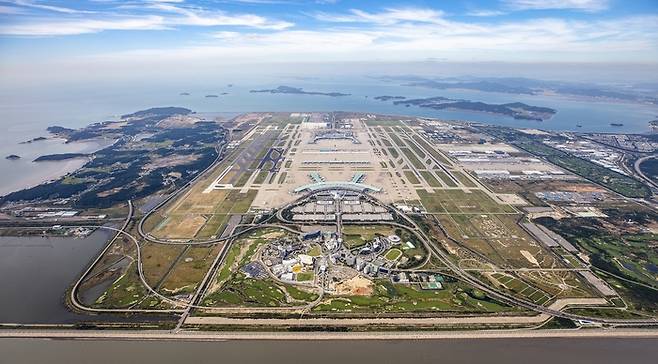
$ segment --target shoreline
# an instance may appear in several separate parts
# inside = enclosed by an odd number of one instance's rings
[[[647,338],[658,339],[658,330],[644,329],[581,329],[559,330],[492,330],[470,331],[447,331],[347,332],[342,333],[330,332],[259,332],[183,331],[109,330],[38,330],[10,329],[0,331],[0,339],[20,338],[43,339],[105,340],[110,339],[114,340],[159,341],[207,341],[252,340],[283,341],[289,340],[302,341],[327,340],[416,340],[459,339],[477,340],[486,339],[550,338]]]
[[[28,168],[36,167],[31,173],[23,174],[21,179],[7,183],[0,188],[0,196],[27,189],[61,178],[83,167],[89,160],[88,156],[84,158],[74,158],[62,160],[53,160],[36,162],[28,159],[21,161],[29,166]],[[110,140],[102,138],[95,138],[86,140],[72,142],[67,144],[80,146],[79,153],[84,153],[93,154],[114,144],[117,140]],[[52,148],[47,148],[39,152],[41,156],[51,154]],[[50,139],[60,141],[60,145],[66,145],[64,138],[54,137]],[[60,152],[54,154],[68,153],[66,152]]]

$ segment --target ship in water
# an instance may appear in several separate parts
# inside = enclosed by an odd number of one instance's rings
[[[610,123],[611,126],[620,127],[624,125],[623,123]]]

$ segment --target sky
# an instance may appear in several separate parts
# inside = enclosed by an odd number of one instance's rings
[[[92,74],[123,75],[157,71],[161,73],[188,70],[234,69],[241,65],[257,65],[298,64],[360,64],[369,63],[412,64],[416,62],[534,64],[578,64],[599,67],[636,65],[644,70],[658,65],[658,0],[436,0],[432,1],[260,0],[98,0],[75,1],[53,0],[0,0],[0,80],[19,82],[27,77],[81,77]]]

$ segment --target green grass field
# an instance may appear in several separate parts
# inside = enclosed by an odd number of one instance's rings
[[[488,196],[485,192],[478,190],[471,190],[468,192],[461,190],[436,190],[432,193],[419,189],[417,192],[425,209],[430,213],[449,213],[453,214],[468,213],[515,213],[514,209],[510,206],[505,204],[499,204]]]
[[[401,125],[401,121],[397,120],[375,119],[365,120],[366,125],[373,127],[374,126],[397,126]]]
[[[417,157],[416,154],[409,149],[407,148],[400,148],[400,149],[405,155],[416,169],[424,169],[426,168],[425,164],[420,161]]]
[[[456,283],[446,283],[443,290],[422,290],[413,286],[392,283],[385,280],[376,280],[374,291],[371,296],[330,296],[312,310],[317,312],[356,313],[403,313],[426,312],[500,312],[514,309],[504,306],[486,298],[484,294]]]
[[[396,248],[392,248],[394,249],[391,249],[383,256],[387,259],[391,261],[395,261],[399,259],[402,255],[403,254],[402,251]]]
[[[433,176],[431,172],[427,171],[420,171],[420,173],[423,178],[431,187],[440,187],[444,186]]]
[[[419,184],[420,182],[416,176],[412,171],[404,171],[404,174],[408,181],[412,184]]]

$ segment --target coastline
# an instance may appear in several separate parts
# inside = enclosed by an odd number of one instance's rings
[[[22,156],[22,160],[8,162],[14,163],[10,166],[14,172],[14,167],[19,170],[16,174],[10,173],[14,176],[18,174],[20,176],[11,181],[4,181],[0,188],[0,196],[24,189],[30,188],[62,177],[77,170],[83,166],[88,162],[89,158],[77,158],[55,161],[47,161],[33,162],[34,158],[30,156]],[[100,138],[65,143],[65,139],[54,137],[49,140],[58,142],[54,145],[47,145],[38,150],[37,156],[45,155],[55,153],[94,153],[114,144],[117,140],[111,140]],[[55,150],[66,147],[65,151]]]
[[[20,329],[0,330],[0,338],[71,339],[90,339],[137,340],[217,341],[236,340],[267,340],[271,341],[292,340],[312,341],[317,340],[425,340],[448,339],[504,339],[527,338],[600,338],[604,337],[627,338],[658,338],[658,330],[646,329],[581,329],[559,330],[485,330],[463,331],[419,331],[365,332],[276,332],[188,331],[106,330],[73,330],[67,329],[59,330],[35,329],[30,330]]]

